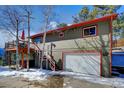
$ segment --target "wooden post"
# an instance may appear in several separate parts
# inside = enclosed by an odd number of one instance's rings
[[[24,67],[24,52],[22,50],[22,62],[21,63],[23,69]]]
[[[40,63],[41,61],[41,51],[40,50],[36,52],[38,52],[38,55],[39,59],[38,62]],[[42,64],[39,64],[38,64],[40,68],[40,66]]]
[[[11,66],[11,51],[9,56],[10,58],[10,68]]]
[[[10,54],[10,50],[8,53],[8,56],[9,68],[11,68],[11,64],[10,66],[11,62],[10,56],[11,58]]]
[[[26,53],[27,65],[28,67],[29,65],[28,54],[29,53]],[[28,70],[29,70],[29,69],[28,68]]]

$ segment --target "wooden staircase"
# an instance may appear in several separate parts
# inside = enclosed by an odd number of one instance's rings
[[[45,57],[44,58],[46,62],[47,62],[47,60],[50,65],[51,70],[54,71],[56,70],[56,66],[55,61],[50,55],[44,55]],[[37,48],[39,53],[42,51],[38,46],[37,44],[33,43],[33,46],[34,44]],[[41,59],[41,55],[39,56],[40,58],[38,59]],[[45,59],[45,58],[46,58],[47,59]]]
[[[50,55],[46,55],[46,57],[50,65],[51,70],[54,71],[56,70],[56,67],[55,62],[51,56]]]

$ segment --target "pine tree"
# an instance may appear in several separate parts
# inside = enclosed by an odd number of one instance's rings
[[[67,24],[65,23],[61,23],[57,25],[57,28],[59,28],[67,26]]]
[[[103,16],[114,13],[117,13],[118,9],[120,9],[121,5],[94,5],[94,9],[95,7],[99,12],[99,16]]]
[[[80,12],[79,12],[77,16],[73,16],[73,20],[74,18],[73,22],[76,23],[77,23],[88,20],[89,16],[89,11],[90,13],[88,6],[86,6],[82,8]]]

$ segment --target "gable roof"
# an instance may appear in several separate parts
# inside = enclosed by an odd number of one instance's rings
[[[112,21],[113,20],[117,18],[117,14],[113,14],[99,18],[94,19],[87,21],[82,22],[70,25],[71,26],[67,26],[53,30],[50,30],[45,33],[47,34],[51,34],[49,33],[60,31],[67,30],[73,28],[82,26],[94,23],[106,21],[111,20],[112,17]],[[31,38],[34,38],[38,37],[43,36],[44,33],[37,33],[39,34],[32,35]]]

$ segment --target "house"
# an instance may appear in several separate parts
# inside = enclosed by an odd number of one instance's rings
[[[31,47],[34,48],[36,50],[35,57],[35,66],[40,67],[41,64],[44,68],[48,68],[49,63],[53,71],[54,69],[55,71],[55,66],[62,70],[75,72],[80,73],[89,74],[99,76],[103,76],[107,77],[111,76],[111,72],[112,54],[112,21],[116,19],[117,18],[117,14],[110,14],[112,15],[104,16],[104,17],[91,20],[79,23],[64,27],[53,30],[48,31],[47,30],[46,35],[45,54],[44,59],[48,59],[47,60],[40,64],[41,58],[41,54],[43,50],[42,48],[43,48],[43,33],[36,34],[31,36],[32,42],[36,45]]]

